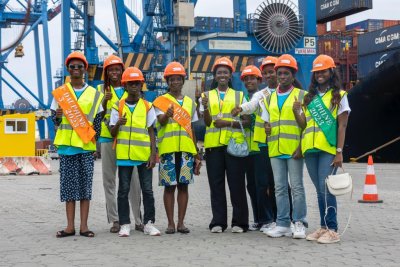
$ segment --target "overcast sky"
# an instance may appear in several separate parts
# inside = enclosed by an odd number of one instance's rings
[[[36,73],[35,54],[32,33],[23,41],[25,56],[22,58],[14,58],[14,52],[9,56],[7,66],[23,83],[35,92],[37,87]],[[347,24],[367,19],[400,19],[399,4],[399,0],[374,0],[374,9],[347,17]],[[233,0],[198,0],[195,10],[195,16],[224,17],[233,17]],[[59,69],[63,63],[61,56],[61,17],[60,15],[49,22],[52,75],[53,77],[58,67]],[[111,37],[115,37],[115,31],[114,22],[112,17],[111,0],[96,0],[96,25],[105,33]],[[3,100],[6,105],[11,105],[19,97],[13,92],[3,82]],[[6,45],[20,32],[18,27],[2,31],[2,46]],[[247,13],[253,13],[259,4],[263,2],[262,0],[247,0]],[[134,9],[140,9],[140,5],[136,4],[137,0],[125,0],[126,5]],[[9,75],[3,72],[3,77],[17,88],[19,88]],[[38,104],[26,92],[20,92],[36,106]],[[13,1],[9,2],[14,6],[19,6]],[[42,66],[42,71],[45,76],[45,68]],[[46,89],[46,79],[43,83]],[[43,50],[40,55],[44,57]],[[296,5],[298,1],[293,1]],[[140,11],[136,13],[140,16]],[[50,7],[51,1],[48,1]],[[44,92],[45,96],[48,93]],[[100,39],[98,43],[102,42]]]

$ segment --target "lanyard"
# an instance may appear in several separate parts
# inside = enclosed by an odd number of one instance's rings
[[[219,112],[218,117],[221,118],[222,118],[222,109],[224,101],[221,99],[220,94],[221,93],[219,89],[217,87],[218,96]],[[225,98],[229,89],[229,88],[223,93],[225,93],[225,97],[223,98]]]

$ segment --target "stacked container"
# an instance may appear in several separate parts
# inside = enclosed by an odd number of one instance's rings
[[[376,69],[392,55],[396,52],[400,51],[400,25],[395,26],[376,31],[363,34],[358,37],[358,70],[359,78],[363,78],[367,76],[370,72]]]

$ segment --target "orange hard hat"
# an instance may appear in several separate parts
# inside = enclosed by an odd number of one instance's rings
[[[242,72],[240,78],[243,82],[244,78],[244,77],[249,76],[255,76],[259,79],[262,79],[262,75],[260,69],[253,65],[248,65],[250,66],[246,66]]]
[[[333,58],[327,55],[321,54],[313,61],[313,67],[311,71],[312,72],[314,72],[329,69],[334,68],[336,67],[334,62]]]
[[[86,59],[86,58],[83,53],[77,51],[73,51],[75,52],[70,53],[66,59],[65,62],[65,66],[68,67],[69,62],[73,59],[77,59],[82,61],[84,63],[86,71],[88,67],[88,63]]]
[[[141,71],[136,67],[129,67],[123,72],[121,82],[124,85],[126,82],[131,81],[137,81],[144,82],[144,77]]]
[[[170,62],[166,67],[164,71],[164,78],[166,79],[168,76],[177,75],[181,76],[186,77],[186,73],[184,67],[178,62]]]
[[[217,59],[216,59],[212,67],[212,71],[214,71],[215,70],[217,66],[225,66],[231,69],[232,72],[234,72],[234,69],[232,61],[229,58],[225,57],[221,57]]]
[[[260,70],[263,71],[263,68],[267,65],[275,65],[277,62],[278,58],[276,57],[270,56],[268,56],[264,58],[260,67]]]
[[[297,71],[298,69],[297,62],[294,57],[288,54],[283,54],[277,59],[277,63],[275,65],[274,69],[276,70],[280,67],[286,67],[291,68]]]
[[[115,55],[111,55],[105,59],[103,65],[103,70],[104,70],[108,67],[112,65],[117,65],[117,64],[122,66],[122,68],[124,68],[124,64],[121,58]]]

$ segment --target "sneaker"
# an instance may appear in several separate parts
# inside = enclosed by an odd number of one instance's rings
[[[279,237],[288,236],[286,237],[292,236],[292,232],[290,228],[290,227],[275,226],[275,227],[265,232],[269,237],[273,237],[275,238]]]
[[[324,228],[319,228],[319,229],[308,235],[307,234],[306,240],[311,241],[316,241],[328,230]]]
[[[243,228],[242,228],[238,226],[233,226],[232,229],[232,233],[243,233],[244,232]]]
[[[250,224],[248,230],[251,231],[256,231],[260,229],[259,224],[257,223],[252,223],[254,224]]]
[[[296,239],[302,239],[306,238],[305,229],[305,227],[303,223],[301,222],[295,222],[293,230],[293,238]]]
[[[335,243],[340,241],[340,237],[338,233],[334,231],[330,230],[326,230],[326,231],[322,236],[318,238],[317,242],[319,243],[326,244],[330,244]]]
[[[272,223],[264,224],[260,227],[260,232],[264,232],[264,233],[269,230],[275,227],[276,227],[276,223],[274,222],[270,222]]]
[[[220,226],[214,226],[213,228],[212,226],[211,233],[222,233],[222,227]]]
[[[138,231],[144,232],[144,225],[142,224],[139,225],[135,224],[135,230]]]
[[[120,238],[121,237],[129,237],[130,233],[130,226],[129,224],[125,224],[120,226],[120,230],[118,234]]]
[[[153,225],[152,221],[148,221],[148,222],[144,227],[144,234],[152,236],[160,236],[161,234],[159,230]]]

